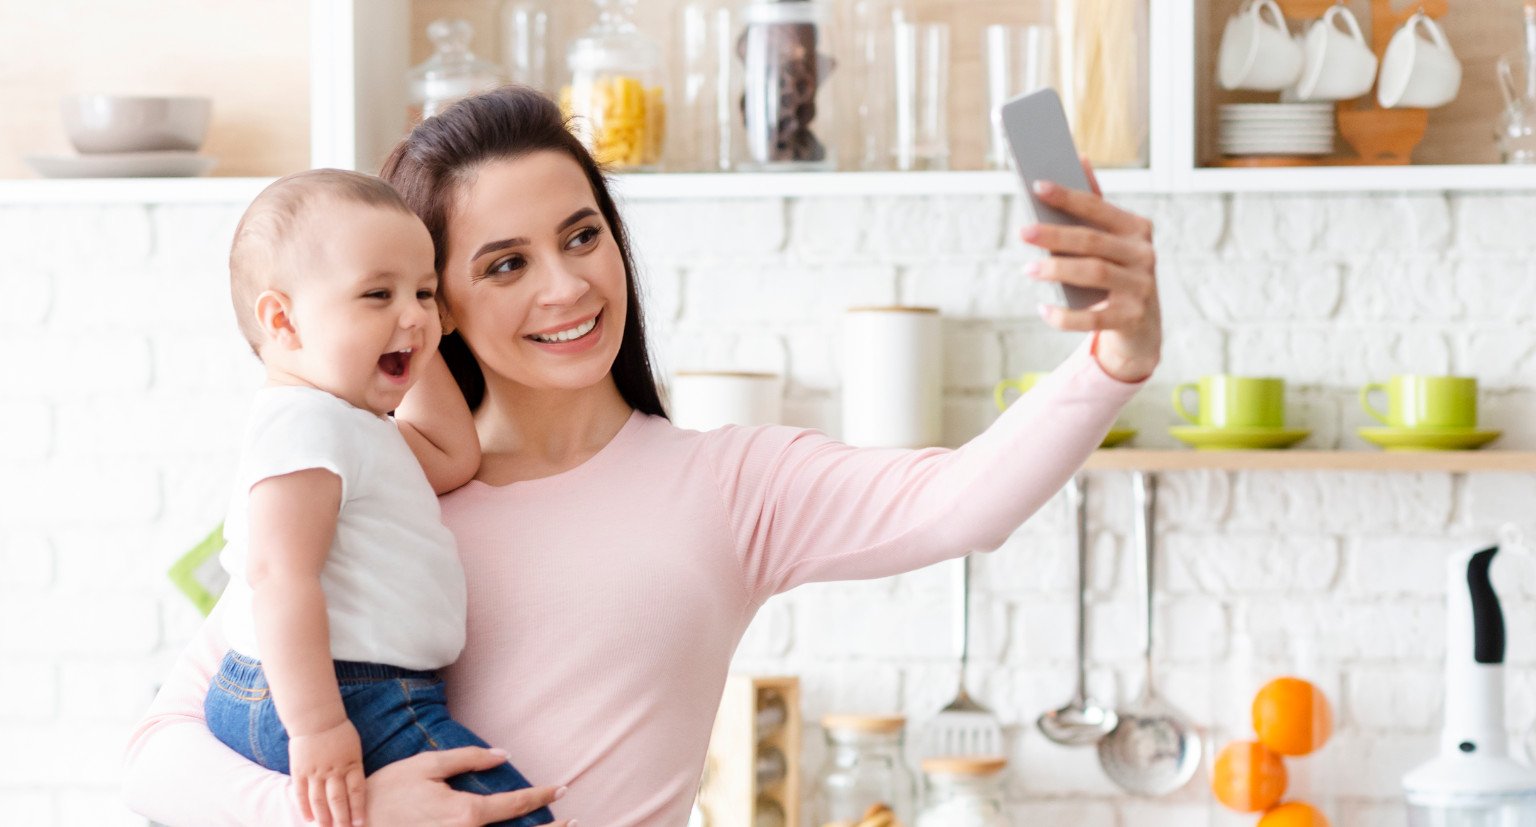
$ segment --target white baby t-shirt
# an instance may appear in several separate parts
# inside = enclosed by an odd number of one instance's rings
[[[343,490],[335,536],[320,578],[327,605],[332,659],[386,664],[416,670],[437,669],[455,661],[464,645],[466,600],[464,576],[452,533],[442,524],[438,501],[419,463],[392,419],[382,418],[318,389],[282,385],[259,390],[248,422],[236,483],[224,530],[227,545],[221,553],[221,563],[232,579],[221,600],[227,638],[234,651],[259,659],[247,572],[250,534],[248,503],[249,489],[262,480],[307,469],[324,468],[339,476]]]

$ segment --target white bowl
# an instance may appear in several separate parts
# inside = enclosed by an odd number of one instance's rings
[[[84,154],[167,151],[172,150],[197,151],[205,139],[211,113],[211,99],[206,97],[171,97],[92,95],[64,97],[61,107],[66,132],[77,151]]]

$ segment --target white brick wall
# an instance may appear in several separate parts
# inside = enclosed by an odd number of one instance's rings
[[[258,369],[230,324],[223,259],[239,206],[0,207],[0,345],[13,364],[0,415],[0,650],[9,680],[0,681],[0,823],[26,825],[136,823],[115,800],[117,754],[128,730],[197,617],[162,577],[169,563],[219,519],[233,446]],[[1167,474],[1162,492],[1158,661],[1163,689],[1197,719],[1231,728],[1241,712],[1241,684],[1302,662],[1332,692],[1340,730],[1326,767],[1301,774],[1331,793],[1339,825],[1400,824],[1396,776],[1432,748],[1438,719],[1443,558],[1511,519],[1536,536],[1536,475]],[[1528,227],[1536,196],[1202,196],[1124,199],[1156,220],[1168,338],[1163,370],[1125,414],[1145,446],[1171,446],[1171,386],[1217,370],[1278,372],[1292,384],[1291,419],[1314,429],[1310,446],[1359,448],[1356,385],[1400,371],[1469,371],[1484,380],[1485,421],[1508,432],[1502,447],[1536,448],[1536,258]],[[751,368],[786,372],[790,423],[836,430],[838,385],[837,318],[844,305],[900,301],[938,305],[946,315],[946,441],[961,443],[993,419],[989,386],[1004,375],[1053,366],[1076,342],[1044,327],[1033,314],[1041,292],[1017,271],[1032,254],[1015,240],[1020,213],[1016,198],[735,199],[731,201],[634,204],[627,212],[644,269],[651,321],[664,368]],[[1124,799],[1097,770],[1092,751],[1056,749],[1035,733],[1031,721],[1070,693],[1073,558],[1068,511],[1058,497],[995,554],[976,561],[973,682],[1013,736],[1012,807],[1021,824],[1101,826],[1219,824],[1199,787],[1156,803]],[[802,674],[809,721],[832,709],[930,713],[953,693],[950,569],[943,567],[882,582],[811,586],[770,602],[742,644],[740,667]],[[1130,697],[1139,683],[1129,478],[1106,472],[1094,488],[1090,683],[1101,697]],[[1536,717],[1536,562],[1507,555],[1497,568],[1511,633],[1510,728],[1522,738]],[[103,698],[92,678],[105,668],[120,691]],[[813,729],[805,756],[813,768],[823,752]]]

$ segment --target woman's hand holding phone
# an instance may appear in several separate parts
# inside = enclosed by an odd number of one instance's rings
[[[1108,291],[1106,299],[1084,310],[1044,304],[1039,309],[1044,320],[1055,328],[1071,331],[1093,331],[1097,338],[1093,349],[1100,366],[1112,377],[1130,383],[1148,378],[1159,363],[1162,338],[1151,221],[1105,202],[1088,160],[1083,157],[1082,164],[1093,191],[1072,190],[1044,180],[1033,182],[1035,195],[1050,206],[1083,221],[1084,227],[1037,223],[1024,227],[1020,236],[1027,243],[1050,252],[1052,257],[1026,264],[1026,274],[1037,280]]]

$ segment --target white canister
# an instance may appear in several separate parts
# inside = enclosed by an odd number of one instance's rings
[[[842,437],[848,444],[863,447],[892,447],[915,448],[937,445],[942,437],[942,353],[941,318],[937,309],[922,307],[865,307],[848,309],[843,320],[842,401]]]
[[[680,428],[704,431],[728,425],[755,425],[778,424],[782,419],[782,377],[772,373],[687,371],[674,374],[669,390],[669,412],[672,422]]]

